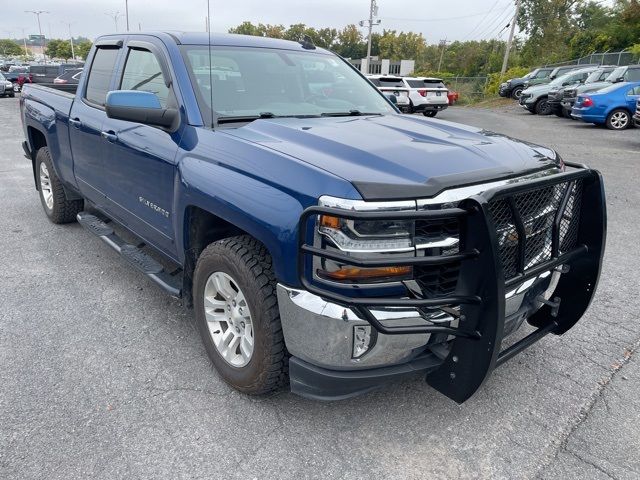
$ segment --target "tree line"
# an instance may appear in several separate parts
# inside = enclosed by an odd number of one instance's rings
[[[57,39],[51,39],[46,42],[45,54],[50,58],[62,59],[66,61],[72,58],[72,48],[69,40]],[[0,39],[0,55],[7,57],[32,57],[25,52],[23,44],[15,40],[7,39]],[[87,57],[92,45],[92,41],[82,38],[74,40],[74,52],[77,57],[83,60]]]
[[[640,57],[640,0],[617,0],[610,6],[591,0],[523,0],[517,24],[522,34],[514,41],[508,66],[526,68],[578,58],[595,52],[614,51],[629,49]],[[438,72],[442,76],[449,74],[464,76],[485,75],[500,70],[507,42],[500,39],[456,41],[446,46],[428,44],[422,34],[392,30],[372,33],[372,55],[393,60],[412,59],[416,60],[416,70],[426,74]],[[361,59],[366,56],[367,40],[356,25],[350,24],[341,29],[311,27],[304,24],[295,24],[288,27],[246,21],[228,31],[234,33],[297,40],[307,35],[320,47],[329,49],[347,58]]]

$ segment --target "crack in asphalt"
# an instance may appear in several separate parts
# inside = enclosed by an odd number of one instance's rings
[[[598,388],[594,391],[586,404],[581,409],[577,417],[561,435],[554,453],[547,461],[542,463],[537,472],[534,478],[541,478],[544,473],[558,458],[561,452],[565,452],[592,466],[613,479],[617,480],[615,476],[606,471],[601,467],[581,457],[574,451],[569,448],[568,443],[571,437],[577,430],[588,418],[598,401],[602,399],[605,403],[605,407],[609,412],[609,408],[604,397],[605,391],[624,366],[628,364],[632,357],[640,347],[640,336],[633,343],[630,347],[625,348],[622,358],[614,362],[609,369],[609,374],[598,381]]]

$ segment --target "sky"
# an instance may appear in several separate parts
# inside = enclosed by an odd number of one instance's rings
[[[438,43],[440,39],[459,40],[498,38],[507,39],[509,31],[506,27],[513,15],[515,2],[510,0],[377,0],[381,25],[373,29],[381,32],[383,28],[422,33],[429,43]],[[92,39],[101,34],[112,33],[116,27],[112,16],[117,12],[124,14],[126,0],[0,0],[0,37],[22,38],[23,30],[26,35],[39,33],[36,16],[23,10],[45,10],[51,13],[41,15],[42,33],[48,38],[68,38],[68,22],[73,36],[84,36]],[[256,23],[284,24],[304,23],[310,26],[339,28],[368,18],[370,0],[241,0],[233,1],[211,0],[212,32],[224,32],[246,20]],[[206,0],[129,0],[130,30],[172,30],[205,31]],[[118,18],[118,31],[125,31],[125,17]]]

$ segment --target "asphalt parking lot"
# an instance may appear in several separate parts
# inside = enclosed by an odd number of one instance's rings
[[[563,337],[549,336],[497,370],[480,391],[461,407],[429,388],[420,377],[346,402],[315,403],[284,392],[254,399],[235,392],[216,376],[205,354],[190,312],[120,260],[108,247],[77,225],[57,226],[47,221],[34,188],[31,167],[22,154],[18,99],[0,99],[0,479],[153,479],[297,479],[306,478],[339,479],[383,478],[404,479],[458,478],[633,479],[640,478],[640,363],[635,352],[639,345],[640,239],[640,129],[616,132],[564,119],[534,116],[514,106],[485,109],[456,107],[439,114],[437,119],[463,122],[556,148],[566,160],[588,163],[604,173],[608,201],[609,232],[604,269],[596,300],[580,323]]]

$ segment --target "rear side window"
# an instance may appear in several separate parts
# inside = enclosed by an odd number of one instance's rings
[[[153,53],[147,50],[137,49],[130,49],[125,66],[120,88],[123,90],[136,90],[154,93],[158,98],[164,109],[168,107],[169,88],[166,85],[165,81],[159,61]]]
[[[110,81],[114,71],[119,49],[115,48],[99,48],[96,52],[88,77],[85,98],[89,102],[101,106],[105,106],[106,96],[110,85]]]
[[[625,81],[640,81],[640,69],[636,68],[629,68],[626,73],[625,77]]]

